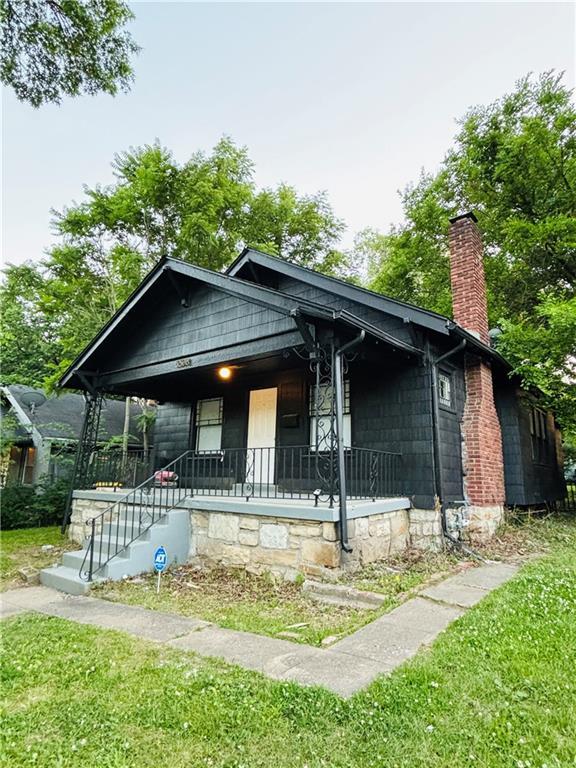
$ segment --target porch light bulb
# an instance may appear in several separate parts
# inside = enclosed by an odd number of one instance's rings
[[[222,367],[218,370],[218,374],[221,379],[226,380],[230,379],[232,375],[232,370],[228,367]]]

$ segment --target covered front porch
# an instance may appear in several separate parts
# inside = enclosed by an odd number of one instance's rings
[[[288,568],[338,567],[349,555],[367,561],[387,555],[397,532],[404,547],[411,525],[407,510],[420,498],[430,499],[432,486],[432,453],[428,442],[430,393],[422,351],[407,341],[403,322],[394,320],[396,335],[368,319],[239,280],[171,261],[156,271],[65,374],[62,385],[83,388],[87,395],[86,417],[78,452],[71,506],[73,535],[88,543],[80,570],[89,579],[111,567],[110,562],[176,514],[189,509],[191,526],[189,556],[229,562],[250,562],[257,551],[257,567]],[[145,398],[159,403],[152,451],[143,459],[123,456],[114,473],[110,459],[97,450],[101,403],[103,395]],[[414,440],[414,425],[421,424],[423,440]],[[323,541],[303,546],[303,539],[318,537]],[[375,540],[356,546],[363,537]],[[399,515],[393,526],[391,514]]]
[[[403,472],[403,456],[389,433],[379,428],[383,412],[396,406],[381,396],[382,366],[411,371],[415,363],[359,333],[351,340],[330,335],[326,348],[307,350],[304,343],[255,356],[228,358],[195,368],[192,361],[172,372],[142,379],[100,381],[108,393],[143,396],[161,402],[152,451],[145,462],[142,454],[122,460],[92,449],[84,463],[79,455],[78,467],[85,471],[77,476],[72,503],[72,536],[82,543],[89,537],[82,572],[88,580],[107,567],[111,560],[176,510],[190,512],[190,547],[187,558],[295,573],[301,570],[312,573],[354,562],[369,562],[405,547],[411,532],[420,532],[421,521],[410,517],[407,479]],[[92,430],[88,420],[85,431],[97,444],[99,393],[92,395]]]
[[[410,483],[404,472],[398,429],[385,430],[385,421],[395,406],[394,399],[387,400],[381,385],[386,367],[401,370],[415,366],[413,360],[399,356],[362,332],[351,339],[331,334],[326,345],[307,348],[301,337],[298,344],[284,347],[285,339],[277,338],[279,349],[245,357],[220,357],[213,363],[195,366],[193,357],[177,363],[177,370],[143,378],[137,370],[131,378],[113,373],[100,379],[99,385],[109,394],[145,397],[159,403],[152,448],[147,454],[97,450],[101,389],[88,394],[89,402],[82,455],[78,461],[75,490],[109,489],[124,493],[137,488],[169,499],[177,489],[179,496],[293,504],[334,509],[350,501],[373,501],[407,495]]]

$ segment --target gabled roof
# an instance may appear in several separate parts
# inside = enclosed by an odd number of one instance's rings
[[[71,393],[47,397],[41,390],[18,384],[0,386],[0,389],[19,425],[16,437],[18,440],[31,438],[33,428],[43,438],[67,440],[77,440],[81,432],[85,409],[84,395]],[[103,441],[122,434],[123,428],[125,404],[123,400],[104,399],[99,436]],[[136,422],[136,418],[139,412],[137,406],[132,406],[131,411],[130,427],[131,443],[138,442],[139,431]],[[46,396],[45,402],[35,408],[33,417],[24,396],[31,393]]]
[[[76,374],[82,369],[87,375],[90,370],[90,358],[97,349],[124,320],[137,308],[138,304],[153,286],[163,279],[171,281],[175,290],[179,290],[179,285],[174,279],[174,274],[186,277],[212,287],[227,294],[243,298],[252,303],[268,308],[285,316],[311,318],[340,323],[366,332],[409,354],[422,354],[421,350],[364,321],[347,311],[326,307],[312,301],[280,292],[276,290],[224,273],[220,273],[173,258],[164,258],[156,265],[122,306],[76,359],[60,379],[60,386],[78,386],[74,382]],[[181,293],[181,301],[185,303],[185,298]]]
[[[462,339],[466,339],[468,345],[484,356],[490,357],[509,369],[510,365],[497,351],[485,344],[473,334],[466,330],[453,320],[440,314],[387,296],[293,263],[252,248],[245,248],[225,272],[231,276],[238,276],[250,266],[260,266],[283,275],[305,282],[318,288],[374,309],[445,335],[452,333]]]
[[[287,276],[302,280],[311,285],[359,303],[376,310],[380,310],[403,320],[410,321],[441,333],[447,333],[450,320],[446,317],[434,312],[420,308],[414,305],[396,300],[379,293],[363,288],[340,279],[328,276],[313,270],[251,248],[245,248],[233,263],[226,269],[226,274],[237,276],[249,264],[261,266]]]

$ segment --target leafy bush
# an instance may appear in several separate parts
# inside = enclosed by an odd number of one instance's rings
[[[1,518],[0,527],[4,530],[42,526],[54,525],[62,522],[69,486],[68,482],[63,480],[52,483],[43,480],[36,486],[9,486],[2,489],[1,494]]]

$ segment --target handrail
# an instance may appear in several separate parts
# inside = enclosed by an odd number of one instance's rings
[[[338,491],[338,477],[323,478],[318,472],[318,454],[310,445],[250,448],[228,448],[203,451],[187,450],[127,493],[123,494],[102,512],[85,521],[91,532],[80,569],[80,578],[90,582],[95,574],[186,498],[198,495],[251,499],[258,498],[270,500],[313,500],[315,505],[333,497]],[[344,448],[343,469],[345,473],[347,499],[373,499],[401,495],[400,470],[401,454],[382,450],[352,446]]]
[[[114,557],[124,550],[134,541],[145,533],[149,528],[169,511],[179,504],[183,497],[189,495],[187,489],[171,484],[167,478],[157,486],[160,473],[172,472],[179,475],[175,470],[179,469],[181,475],[182,461],[195,451],[187,450],[171,462],[155,472],[143,482],[116,501],[99,514],[87,520],[85,524],[91,527],[89,543],[78,574],[83,580],[92,581],[94,574],[100,570]],[[153,498],[151,519],[148,524],[143,525],[142,514],[142,494],[151,488],[159,487],[160,497],[158,504]],[[135,499],[139,495],[139,508],[136,535],[127,536],[128,526],[128,518],[121,520],[119,516],[123,504],[127,510],[132,501],[131,529],[133,534],[135,526]],[[103,531],[105,525],[109,525],[109,538],[107,548],[102,552],[102,539],[98,552],[95,552],[97,526]],[[162,510],[162,490],[167,490],[165,512],[156,516],[157,506]],[[115,542],[111,548],[113,536],[112,526],[116,521]],[[119,535],[122,527],[124,529],[123,536]],[[88,569],[84,569],[88,559]],[[172,499],[169,493],[172,489]],[[96,553],[98,558],[95,564]],[[183,496],[181,491],[186,491]],[[117,518],[113,519],[115,513]]]

